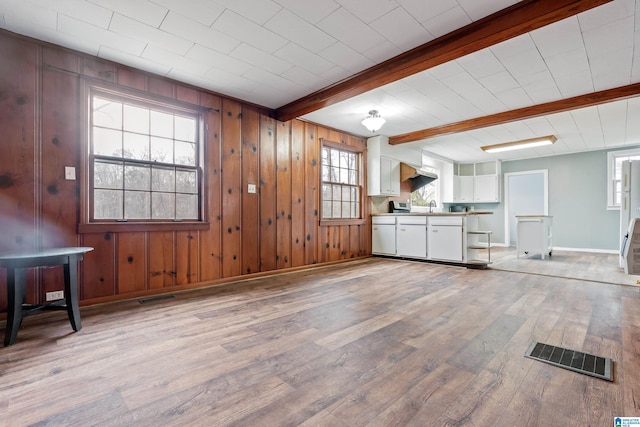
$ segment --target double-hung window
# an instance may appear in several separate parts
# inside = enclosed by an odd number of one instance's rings
[[[89,196],[89,222],[129,222],[202,221],[201,197],[202,185],[200,150],[201,119],[199,111],[160,102],[133,97],[109,91],[91,90],[89,100]]]
[[[635,149],[615,151],[611,151],[607,153],[608,167],[608,184],[607,188],[608,204],[608,209],[619,209],[621,202],[621,196],[622,162],[628,160],[636,161],[640,160],[640,148]]]
[[[322,153],[322,220],[352,220],[361,218],[361,199],[362,191],[361,182],[362,178],[361,173],[362,154],[357,151],[353,151],[346,147],[338,147],[323,140]]]

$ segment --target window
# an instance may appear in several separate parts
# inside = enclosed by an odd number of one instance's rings
[[[337,148],[324,142],[322,149],[322,219],[360,219],[361,215],[361,153],[342,148]]]
[[[639,149],[615,151],[608,152],[607,156],[608,162],[608,184],[607,189],[608,205],[608,209],[619,209],[621,202],[621,190],[622,162],[626,160],[640,160],[640,147]]]
[[[156,222],[179,221],[198,221],[202,220],[201,209],[200,120],[199,111],[105,91],[90,90],[89,122],[89,222],[121,221]]]
[[[411,204],[412,208],[428,208],[431,202],[435,202],[438,207],[439,197],[438,191],[439,187],[436,183],[438,181],[433,181],[428,184],[416,190],[411,193]],[[425,169],[429,171],[434,173],[439,176],[440,174],[439,170],[433,168],[425,167]],[[424,209],[415,209],[418,211],[422,211]]]

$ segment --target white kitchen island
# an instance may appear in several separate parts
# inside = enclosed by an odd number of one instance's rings
[[[478,219],[480,215],[492,214],[492,212],[472,212],[440,213],[388,213],[372,215],[372,254],[422,260],[459,265],[463,265],[476,268],[483,268],[491,263],[491,231],[481,230],[478,225]]]

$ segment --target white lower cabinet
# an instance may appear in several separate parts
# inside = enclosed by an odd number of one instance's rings
[[[372,218],[372,254],[391,255],[396,255],[396,216],[377,216]]]
[[[463,244],[464,242],[462,217],[433,216],[435,217],[429,217],[428,228],[428,249],[429,259],[434,260],[459,262],[463,262]]]
[[[427,220],[426,216],[409,216],[403,217],[399,216],[397,219],[396,232],[396,256],[415,258],[427,258]]]

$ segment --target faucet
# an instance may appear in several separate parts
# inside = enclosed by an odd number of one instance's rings
[[[432,209],[434,208],[432,207],[437,207],[436,201],[435,200],[431,200],[429,203],[429,212],[432,213],[433,213]]]

